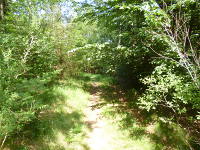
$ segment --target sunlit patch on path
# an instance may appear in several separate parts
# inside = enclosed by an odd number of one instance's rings
[[[105,132],[105,128],[106,124],[103,120],[101,116],[101,109],[99,108],[94,108],[93,106],[97,105],[100,100],[100,97],[97,92],[94,92],[93,96],[92,94],[90,100],[90,101],[86,110],[85,111],[85,122],[88,126],[90,130],[90,133],[88,133],[88,138],[87,136],[86,142],[91,150],[107,150],[107,149],[109,146],[109,137]],[[99,85],[97,83],[93,83],[93,86],[96,87]]]
[[[151,149],[151,145],[152,146],[146,138],[142,139],[142,143],[141,140],[136,140],[134,141],[128,137],[129,132],[122,132],[118,125],[117,124],[117,119],[106,118],[104,114],[105,108],[109,107],[111,108],[115,106],[114,104],[108,104],[110,103],[105,104],[104,101],[101,96],[102,94],[101,88],[99,86],[101,85],[95,82],[91,84],[92,85],[91,96],[89,100],[88,107],[85,109],[84,113],[85,117],[85,124],[87,124],[89,131],[86,138],[85,143],[87,143],[89,150],[124,150],[122,149],[131,150],[145,150]],[[148,144],[145,147],[144,143]]]

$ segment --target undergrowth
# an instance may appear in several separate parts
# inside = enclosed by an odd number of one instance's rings
[[[6,143],[8,149],[15,150],[66,150],[64,149],[71,150],[85,150],[87,147],[84,142],[84,140],[87,131],[87,127],[84,123],[83,118],[84,117],[83,112],[87,105],[89,96],[89,93],[88,93],[82,89],[83,83],[72,79],[68,79],[65,81],[60,81],[51,91],[51,98],[48,93],[48,95],[46,95],[47,101],[51,106],[42,112],[40,112],[38,119],[33,121],[25,128],[24,132],[19,135],[15,135]]]
[[[100,98],[97,104],[92,107],[95,109],[102,109],[101,119],[106,125],[102,128],[102,133],[104,137],[108,138],[109,147],[106,147],[105,150],[189,150],[191,147],[189,143],[190,138],[184,129],[180,128],[177,124],[173,123],[165,122],[157,117],[156,114],[146,114],[135,107],[133,100],[127,99],[131,97],[130,91],[127,95],[120,89],[113,78],[96,74],[97,75],[87,74],[85,73],[73,78],[68,78],[59,82],[51,91],[51,96],[46,96],[51,104],[46,110],[40,113],[38,119],[29,124],[24,132],[19,135],[16,135],[7,142],[7,148],[11,150],[90,150],[90,149],[86,142],[87,136],[91,130],[85,122],[84,110],[88,107],[89,100],[93,94],[98,93]]]

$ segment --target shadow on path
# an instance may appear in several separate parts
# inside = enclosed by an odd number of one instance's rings
[[[154,148],[151,150],[189,150],[190,146],[187,142],[188,138],[186,134],[178,125],[174,124],[165,123],[159,120],[155,121],[156,116],[154,114],[139,110],[136,106],[136,102],[133,98],[134,94],[130,100],[130,95],[121,90],[114,80],[111,78],[98,75],[91,76],[91,75],[81,76],[79,79],[86,81],[84,87],[84,89],[92,95],[99,95],[99,101],[92,105],[92,109],[101,109],[109,107],[106,113],[110,116],[122,116],[118,122],[122,130],[128,130],[130,138],[137,140],[141,140],[145,137],[148,137],[153,144],[154,142]]]

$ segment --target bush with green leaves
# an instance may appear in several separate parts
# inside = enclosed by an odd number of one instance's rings
[[[47,17],[44,19],[39,12],[43,9],[48,9],[50,2],[32,1],[27,2],[23,1],[9,1],[5,15],[0,21],[0,93],[0,139],[3,145],[7,137],[11,136],[19,132],[33,120],[37,118],[40,111],[44,110],[47,107],[50,100],[49,98],[51,94],[51,86],[57,81],[59,72],[63,68],[58,68],[59,64],[59,57],[57,48],[55,47],[60,45],[59,44],[55,45],[55,38],[51,26],[55,25],[56,21],[49,26]]]
[[[0,45],[1,52],[0,53],[1,57],[0,82],[0,93],[1,97],[0,104],[1,104],[0,111],[0,137],[13,134],[19,131],[28,123],[37,116],[37,112],[44,108],[45,104],[44,102],[45,98],[43,95],[47,92],[50,85],[49,83],[56,77],[57,71],[55,71],[53,67],[56,60],[53,55],[55,55],[50,51],[50,47],[46,47],[49,49],[44,49],[43,44],[48,44],[40,41],[36,42],[34,46],[30,48],[26,41],[25,42],[26,37],[15,35],[15,38],[10,38],[9,35],[0,34],[0,36],[5,38]],[[13,45],[9,45],[11,40]],[[51,60],[49,57],[52,55]],[[19,40],[24,38],[24,40]],[[19,44],[19,46],[15,45]]]
[[[162,111],[163,107],[164,109],[169,110],[168,113],[169,116],[170,112],[174,115],[182,114],[186,113],[188,105],[189,106],[190,106],[194,109],[194,113],[196,110],[196,116],[197,114],[197,110],[199,110],[200,108],[200,93],[196,88],[196,87],[193,82],[187,79],[183,75],[177,74],[175,68],[172,68],[166,65],[159,65],[161,66],[157,66],[151,76],[147,77],[146,78],[142,80],[144,84],[148,85],[148,87],[143,95],[139,99],[139,105],[140,107],[149,111],[153,110],[157,110]]]

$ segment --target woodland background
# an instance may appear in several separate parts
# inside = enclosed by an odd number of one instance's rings
[[[187,141],[193,145],[200,146],[200,29],[200,0],[108,0],[104,1],[100,0],[83,1],[45,0],[1,0],[0,3],[0,137],[2,148],[8,139],[14,139],[16,135],[21,134],[28,127],[33,125],[35,121],[39,119],[40,113],[48,109],[53,102],[53,87],[61,80],[67,80],[72,76],[77,76],[82,72],[108,75],[113,77],[122,89],[129,97],[129,103],[133,109],[136,107],[142,111],[152,114],[157,114],[158,118],[168,125],[174,123],[185,129],[191,138]]]

